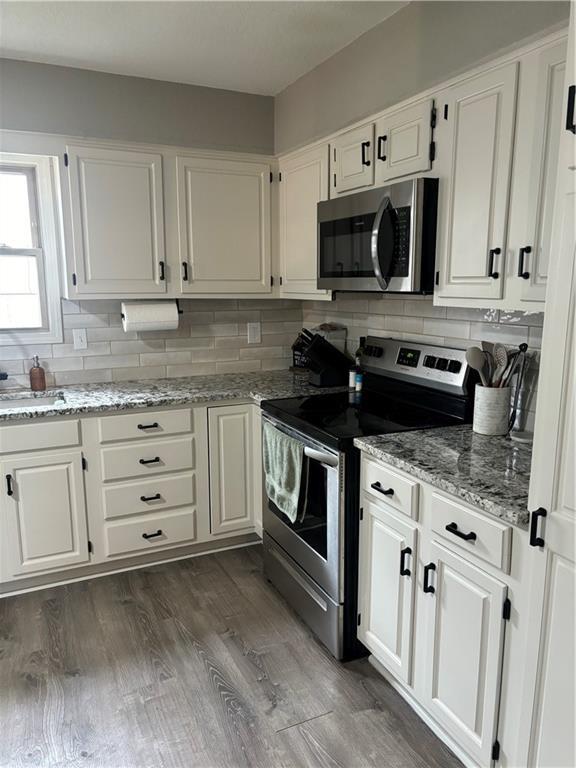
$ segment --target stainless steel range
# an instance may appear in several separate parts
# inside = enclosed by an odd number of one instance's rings
[[[269,500],[263,512],[265,574],[337,659],[345,659],[361,655],[364,649],[356,639],[359,471],[359,451],[352,445],[355,437],[460,424],[472,420],[472,401],[469,395],[470,373],[462,350],[410,343],[398,340],[368,337],[362,362],[366,380],[363,393],[343,392],[262,402],[263,418],[276,428],[301,442],[303,446],[303,462],[297,516],[293,523]]]

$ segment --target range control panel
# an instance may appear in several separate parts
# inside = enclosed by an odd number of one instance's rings
[[[464,350],[409,342],[402,340],[368,336],[366,342],[361,366],[369,372],[408,381],[455,394],[464,394],[466,390],[466,383],[469,373]]]

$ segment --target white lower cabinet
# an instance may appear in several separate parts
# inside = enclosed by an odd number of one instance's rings
[[[410,684],[413,628],[414,590],[416,571],[416,525],[408,520],[401,520],[395,512],[363,496],[362,503],[363,514],[360,527],[359,602],[360,621],[358,637],[379,659],[401,679]]]
[[[433,540],[428,547],[429,560],[424,567],[425,628],[428,652],[425,662],[425,706],[432,715],[466,751],[482,765],[489,765],[496,734],[504,631],[503,607],[507,589],[506,585]]]
[[[210,484],[210,509],[211,533],[216,535],[253,529],[258,489],[255,483],[254,463],[256,462],[253,415],[253,406],[249,404],[212,407],[208,409]]]
[[[86,563],[89,558],[85,499],[81,450],[57,453],[40,453],[10,457],[0,462],[0,470],[5,482],[5,493],[0,509],[1,551],[1,579],[7,581],[23,576],[55,571]]]

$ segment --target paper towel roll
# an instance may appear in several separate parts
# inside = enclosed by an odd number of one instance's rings
[[[179,316],[176,301],[134,301],[132,302],[122,302],[121,306],[122,318],[122,324],[124,332],[139,331],[170,330],[178,328]]]

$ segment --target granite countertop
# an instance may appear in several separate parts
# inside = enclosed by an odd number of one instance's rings
[[[527,508],[531,458],[531,446],[515,442],[506,437],[489,437],[474,433],[470,425],[450,427],[355,439],[355,445],[363,451],[440,489],[462,499],[485,512],[522,528],[528,528],[529,514]]]
[[[228,400],[250,399],[258,403],[267,399],[277,399],[316,394],[328,391],[339,391],[347,388],[320,388],[309,385],[305,375],[288,371],[279,371],[268,373],[236,373],[172,379],[161,379],[120,383],[81,385],[51,389],[38,394],[36,398],[40,403],[43,397],[59,397],[58,402],[44,406],[38,405],[15,408],[6,408],[6,403],[11,399],[17,400],[34,397],[35,393],[25,390],[12,391],[0,395],[0,424],[18,420],[27,420],[46,417],[74,415],[152,407],[180,405]]]

